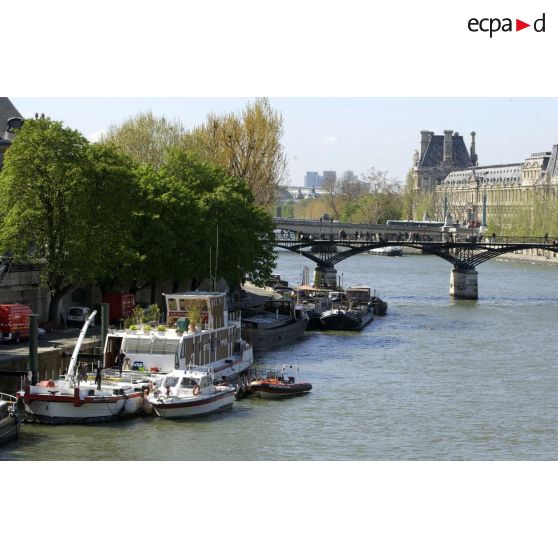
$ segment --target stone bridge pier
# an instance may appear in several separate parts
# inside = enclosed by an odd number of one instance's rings
[[[473,268],[460,268],[456,267],[451,271],[450,278],[450,295],[453,299],[474,300],[478,300],[478,272]]]

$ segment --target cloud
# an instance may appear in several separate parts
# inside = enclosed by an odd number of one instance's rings
[[[103,130],[98,130],[90,133],[86,135],[86,138],[89,142],[94,143],[98,142],[101,139],[102,135],[106,134],[107,129],[101,129]]]
[[[305,143],[309,145],[332,145],[337,143],[339,139],[335,136],[328,136],[324,138],[321,138],[307,139]]]

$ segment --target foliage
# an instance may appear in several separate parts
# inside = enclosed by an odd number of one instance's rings
[[[268,100],[264,98],[248,104],[240,114],[231,113],[221,116],[214,114],[208,115],[206,123],[194,129],[184,137],[184,145],[186,149],[194,151],[204,160],[224,168],[234,177],[245,182],[252,192],[256,204],[266,208],[271,208],[275,201],[278,187],[286,178],[287,161],[281,141],[284,132],[282,114],[272,108]]]
[[[291,200],[277,207],[277,216],[284,218],[295,218],[295,206],[294,201]]]
[[[204,306],[201,301],[193,301],[188,308],[188,317],[192,326],[196,326],[201,325]]]
[[[0,247],[2,251],[12,251],[18,260],[33,259],[43,262],[43,279],[51,293],[49,320],[57,320],[59,299],[86,273],[89,262],[82,257],[92,248],[93,240],[82,232],[88,221],[88,215],[84,213],[81,200],[91,194],[92,184],[87,175],[88,168],[87,141],[79,132],[63,127],[62,123],[43,117],[26,120],[5,156],[3,172],[0,176],[0,206],[3,210],[0,216]]]
[[[200,161],[198,157],[181,149],[174,149],[169,152],[169,158],[162,170],[165,180],[179,191],[189,195],[195,200],[197,211],[197,222],[191,236],[188,252],[177,266],[190,263],[197,276],[203,278],[210,276],[210,270],[232,285],[238,284],[246,274],[250,274],[255,282],[263,283],[273,271],[275,260],[273,249],[274,236],[272,220],[264,209],[255,205],[252,193],[244,182],[230,176],[226,171],[211,164]],[[193,222],[188,214],[176,214],[175,226],[179,231],[185,230]],[[209,257],[211,251],[211,263]]]
[[[558,192],[556,187],[552,187],[547,183],[542,183],[523,192],[521,200],[515,205],[501,205],[495,208],[491,207],[488,232],[494,231],[498,234],[506,234],[511,236],[542,237],[546,234],[554,238],[558,236]]]
[[[119,151],[115,146],[108,144],[91,144],[87,149],[88,163],[86,176],[90,186],[77,201],[77,208],[83,217],[81,232],[84,236],[80,245],[87,248],[87,252],[81,256],[88,265],[80,277],[81,281],[98,282],[103,292],[112,291],[116,284],[128,281],[139,257],[133,241],[132,225],[138,196],[138,184],[135,165],[131,159]]]
[[[152,304],[144,310],[143,321],[146,322],[158,322],[160,317],[160,310],[157,304]]]
[[[117,146],[121,151],[140,164],[148,164],[156,168],[160,167],[164,162],[167,150],[171,147],[179,144],[185,131],[180,121],[170,121],[163,117],[155,117],[150,110],[130,118],[121,124],[111,126],[105,136],[101,139],[101,143],[108,143]]]
[[[124,327],[131,329],[137,329],[137,325],[138,325],[144,322],[144,309],[139,306],[135,306],[132,312],[132,315],[124,320]]]

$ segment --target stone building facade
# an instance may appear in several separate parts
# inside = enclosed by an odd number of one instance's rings
[[[485,224],[492,219],[499,222],[505,223],[515,208],[528,206],[536,195],[550,188],[558,191],[558,145],[554,145],[551,151],[533,153],[521,163],[479,166],[475,143],[475,132],[471,132],[471,143],[468,151],[462,136],[455,132],[446,129],[443,136],[429,131],[421,131],[421,150],[415,152],[413,164],[413,185],[414,191],[435,194],[438,220],[444,220],[448,211],[456,222],[479,222]]]

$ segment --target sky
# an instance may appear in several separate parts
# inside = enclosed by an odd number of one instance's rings
[[[470,131],[476,131],[476,147],[480,165],[521,162],[533,152],[551,150],[553,144],[558,143],[558,98],[317,98],[299,97],[277,98],[270,97],[271,105],[282,114],[284,121],[284,135],[282,140],[288,160],[289,186],[303,185],[305,171],[335,170],[339,175],[347,169],[360,176],[372,167],[388,172],[390,176],[403,181],[411,164],[414,150],[420,147],[420,130],[426,129],[441,134],[445,128],[460,132],[465,138],[466,145],[470,146]],[[31,117],[38,111],[82,132],[92,142],[112,124],[118,124],[141,111],[151,110],[156,115],[181,120],[187,129],[202,123],[210,112],[220,114],[240,111],[251,98],[46,98],[9,97],[24,117]]]

